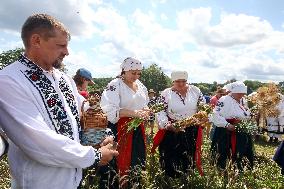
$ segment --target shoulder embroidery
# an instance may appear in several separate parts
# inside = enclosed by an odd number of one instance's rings
[[[56,132],[65,136],[70,137],[68,138],[73,139],[73,131],[65,109],[61,100],[58,94],[55,90],[50,80],[45,76],[40,68],[35,64],[22,55],[18,61],[28,68],[22,72],[25,77],[29,80],[39,93],[45,106],[47,113]],[[72,92],[65,80],[61,77],[59,87],[65,97],[68,104],[71,109],[72,113],[75,117],[78,125],[78,129],[80,129],[80,125],[79,116]]]
[[[115,85],[111,85],[106,87],[106,91],[115,91],[116,90],[116,86]]]

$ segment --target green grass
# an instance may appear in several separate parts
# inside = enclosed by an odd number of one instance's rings
[[[170,188],[201,189],[211,189],[220,188],[241,189],[245,188],[252,189],[284,189],[284,176],[283,178],[280,172],[280,168],[272,161],[272,158],[274,151],[278,144],[271,144],[267,142],[265,137],[261,137],[258,141],[255,142],[255,152],[256,150],[255,166],[252,171],[247,170],[243,173],[239,173],[233,170],[232,166],[228,165],[225,173],[220,173],[215,166],[210,165],[209,152],[210,141],[206,139],[204,140],[203,151],[203,157],[202,162],[205,176],[200,176],[196,170],[188,174],[184,174],[180,179],[173,179],[165,176],[163,171],[160,168],[158,161],[158,153],[154,154],[155,155],[148,154],[146,172],[143,173],[142,178],[143,178],[141,184],[142,188],[157,188],[166,189]],[[7,161],[5,159],[0,161],[0,174],[1,172],[0,185],[1,189],[9,188],[9,175]],[[97,182],[98,178],[90,179],[90,177],[94,177],[93,171],[89,173],[84,179],[84,189],[97,188]]]

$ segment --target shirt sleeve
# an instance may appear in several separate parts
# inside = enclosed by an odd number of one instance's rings
[[[198,101],[197,105],[198,104],[202,103],[200,104],[206,104],[206,101],[204,97],[202,91],[201,93],[200,89],[198,89],[199,93]]]
[[[38,109],[33,96],[25,87],[19,84],[7,76],[2,75],[0,78],[0,84],[1,88],[6,90],[0,90],[0,124],[6,134],[13,144],[17,146],[20,150],[33,160],[45,165],[49,166],[71,168],[83,168],[98,164],[101,158],[101,153],[97,150],[90,146],[83,146],[78,142],[67,137],[57,133],[49,127]]]
[[[120,105],[119,88],[119,80],[117,79],[109,83],[106,88],[103,92],[102,95],[100,105],[103,111],[107,116],[108,120],[109,121],[114,124],[118,122],[119,118]]]
[[[229,111],[228,106],[229,108],[228,104],[225,104],[225,102],[223,98],[220,98],[217,103],[210,118],[209,119],[212,123],[218,127],[225,127],[229,124],[226,120],[224,116],[225,115],[227,114],[225,113]]]
[[[156,118],[158,125],[159,129],[165,129],[166,126],[169,122],[168,116],[166,110],[167,112],[168,106],[168,95],[167,97],[168,93],[166,89],[165,92],[164,90],[159,98],[159,101],[164,104],[164,110],[157,113],[156,114]]]

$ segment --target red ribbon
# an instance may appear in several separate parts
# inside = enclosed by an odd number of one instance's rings
[[[119,154],[117,158],[117,163],[118,169],[120,173],[120,176],[123,176],[128,174],[128,170],[130,169],[131,162],[132,146],[133,134],[133,130],[128,132],[127,131],[127,123],[128,123],[134,118],[124,117],[122,118],[120,118],[117,125],[117,129],[118,149]],[[142,122],[140,125],[140,127],[142,131],[143,138],[145,146],[146,148],[146,140],[144,123]]]
[[[234,157],[236,152],[236,133],[237,132],[233,131],[231,133],[231,145],[232,153],[232,157]],[[234,118],[230,119],[226,119],[227,122],[234,125],[239,123],[241,120]]]
[[[203,136],[202,127],[200,126],[198,126],[198,131],[196,143],[196,147],[195,156],[196,166],[198,170],[200,175],[203,176],[204,174],[202,168],[201,160],[202,154],[202,134]]]
[[[234,131],[232,131],[231,136],[231,143],[232,153],[232,157],[236,156],[235,155],[236,149],[236,132]]]
[[[166,132],[166,130],[164,129],[160,129],[156,134],[153,140],[153,145],[151,149],[151,153],[155,153],[156,148],[159,146],[163,139]]]

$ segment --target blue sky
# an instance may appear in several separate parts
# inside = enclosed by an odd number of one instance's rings
[[[115,0],[111,1],[95,0],[44,0],[40,1],[32,0],[2,0],[0,10],[0,52],[22,46],[19,32],[23,23],[28,16],[34,13],[47,13],[54,16],[65,24],[70,31],[72,36],[69,46],[70,55],[65,60],[69,74],[73,75],[78,68],[85,67],[93,73],[93,77],[113,77],[120,72],[119,65],[126,57],[131,56],[141,60],[145,67],[153,63],[158,64],[168,76],[174,70],[185,70],[189,72],[189,82],[211,82],[216,81],[221,83],[233,78],[240,80],[283,81],[284,69],[283,64],[284,44],[284,1],[278,0],[193,0],[150,0],[146,1],[134,0]]]

